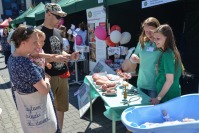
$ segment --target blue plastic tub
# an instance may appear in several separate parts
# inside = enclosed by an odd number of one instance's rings
[[[199,133],[199,94],[188,94],[190,95],[186,95],[179,97],[158,105],[140,106],[135,107],[131,107],[123,111],[121,118],[122,121],[128,130],[133,131],[133,133]],[[194,122],[184,122],[179,124],[158,126],[159,127],[141,127],[139,126],[147,122],[154,123],[161,123],[165,122],[164,118],[163,117],[162,110],[166,110],[173,122],[177,120],[180,121],[185,118],[191,118],[197,120]]]

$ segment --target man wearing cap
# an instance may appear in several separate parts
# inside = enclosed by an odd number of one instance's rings
[[[77,60],[79,57],[79,52],[75,52],[71,54],[66,53],[63,49],[63,41],[61,36],[59,30],[55,28],[59,22],[61,18],[66,16],[68,14],[64,12],[63,12],[61,8],[58,4],[52,3],[47,3],[45,6],[45,11],[46,9],[44,22],[41,26],[37,27],[46,34],[45,45],[44,43],[43,49],[45,53],[54,54],[59,54],[54,58],[51,61],[52,68],[50,69],[46,68],[45,70],[47,74],[51,75],[51,79],[50,81],[52,89],[54,96],[54,102],[58,117],[58,120],[60,128],[62,129],[63,122],[64,118],[64,112],[68,111],[69,105],[68,80],[67,78],[62,76],[60,78],[60,75],[64,75],[68,70],[67,66],[66,66],[65,62],[67,62],[70,60]]]

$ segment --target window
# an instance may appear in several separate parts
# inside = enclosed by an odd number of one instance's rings
[[[20,10],[24,11],[26,10],[25,1],[26,0],[2,0],[3,7],[4,17],[5,18],[6,18],[10,17],[14,19],[15,18],[19,16],[19,11],[22,11]]]
[[[32,0],[32,5],[35,6],[41,2],[45,4],[47,3],[51,3],[51,0]]]

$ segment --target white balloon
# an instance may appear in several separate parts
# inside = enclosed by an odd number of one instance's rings
[[[121,33],[117,30],[113,30],[115,31],[112,31],[110,35],[110,39],[113,43],[117,43],[120,42],[121,37]]]
[[[128,32],[123,32],[121,35],[120,44],[124,44],[128,43],[131,39],[131,34]]]

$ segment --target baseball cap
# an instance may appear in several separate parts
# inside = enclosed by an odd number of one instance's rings
[[[61,7],[59,7],[61,6],[55,3],[47,3],[45,6],[46,11],[50,11],[52,13],[59,15],[60,17],[64,17],[68,14],[66,12],[62,11]]]

